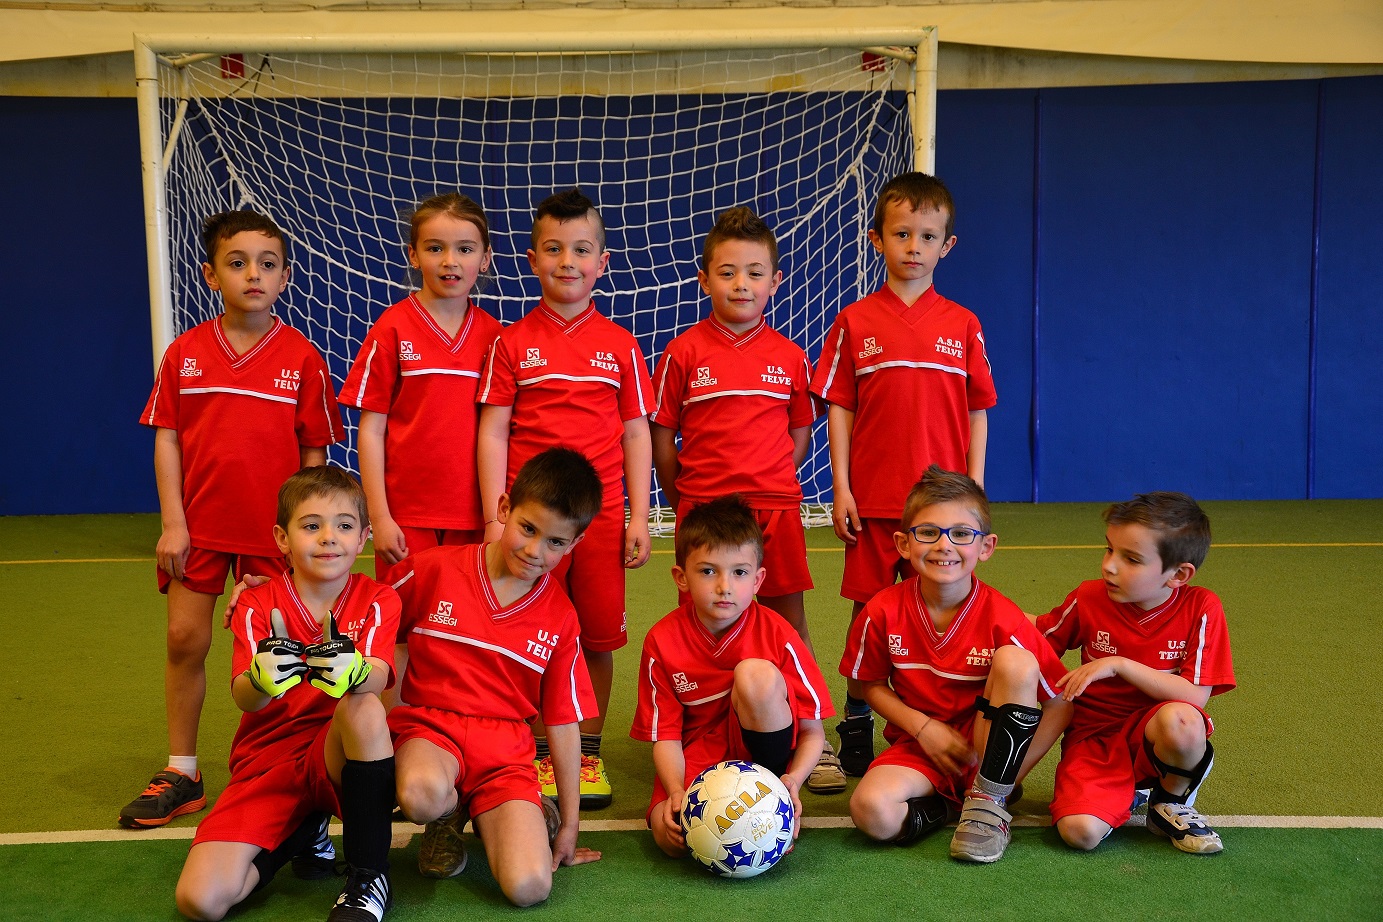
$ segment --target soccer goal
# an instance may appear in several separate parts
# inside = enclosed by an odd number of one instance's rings
[[[709,310],[695,278],[701,241],[721,210],[748,204],[776,230],[785,277],[768,319],[814,357],[838,308],[878,287],[882,271],[865,238],[874,198],[883,181],[904,169],[933,169],[936,31],[916,28],[770,34],[668,33],[405,35],[359,37],[136,36],[136,58],[155,364],[175,335],[220,311],[201,278],[200,220],[226,208],[250,207],[270,215],[289,235],[294,278],[277,311],[322,350],[339,387],[372,321],[413,285],[406,258],[406,213],[420,200],[439,191],[462,190],[482,204],[491,224],[495,277],[476,301],[507,324],[517,319],[540,294],[524,258],[533,207],[550,192],[579,184],[598,204],[608,228],[611,267],[595,293],[603,310],[634,333],[654,364],[668,341]],[[802,472],[806,510],[819,523],[831,486],[823,433]],[[347,444],[332,449],[332,461],[356,470],[353,427]]]

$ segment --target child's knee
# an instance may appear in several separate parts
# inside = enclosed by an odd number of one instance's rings
[[[1196,707],[1180,702],[1171,702],[1162,706],[1148,723],[1144,733],[1153,744],[1190,754],[1204,750],[1207,729],[1203,715]]]
[[[994,651],[991,663],[991,675],[995,675],[1010,684],[1026,686],[1030,685],[1035,689],[1040,673],[1039,665],[1035,656],[1027,650],[1014,645],[1006,645]]]
[[[786,684],[776,666],[767,660],[756,658],[749,658],[741,661],[735,666],[733,681],[736,692],[744,699],[757,702],[777,699],[786,696]]]
[[[454,783],[432,772],[399,771],[396,778],[396,794],[400,806],[409,820],[418,823],[431,822],[446,813],[450,804]]]
[[[180,878],[175,891],[175,900],[178,912],[189,920],[205,920],[205,922],[216,922],[224,917],[232,904],[213,888],[198,885],[185,876]]]
[[[335,711],[335,719],[350,727],[359,737],[375,737],[388,734],[387,716],[383,704],[375,694],[345,694],[340,700]]]
[[[551,867],[543,863],[537,863],[532,868],[501,881],[501,888],[511,903],[520,908],[531,906],[546,900],[550,894],[552,879]]]
[[[902,830],[902,822],[906,812],[906,804],[892,799],[880,797],[878,793],[858,788],[850,798],[849,807],[852,820],[857,828],[866,835],[875,840],[886,841],[896,836]]]
[[[1100,844],[1110,831],[1110,827],[1098,818],[1087,815],[1072,815],[1060,819],[1057,823],[1058,831],[1065,843],[1070,847],[1081,850],[1091,850]]]

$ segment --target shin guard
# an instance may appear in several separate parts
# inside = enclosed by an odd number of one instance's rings
[[[1013,703],[993,707],[983,696],[977,698],[977,709],[991,722],[983,759],[979,771],[979,776],[995,785],[1012,786],[1016,781],[1025,756],[1034,736],[1042,714],[1041,709]]]
[[[1149,802],[1150,806],[1157,803],[1174,803],[1190,806],[1194,805],[1196,793],[1213,766],[1214,748],[1207,738],[1205,752],[1197,764],[1188,770],[1166,763],[1155,754],[1154,747],[1150,740],[1144,739],[1145,753],[1159,774],[1159,783],[1153,786]],[[1160,781],[1169,775],[1174,775],[1188,779],[1188,787],[1182,795],[1171,795]]]

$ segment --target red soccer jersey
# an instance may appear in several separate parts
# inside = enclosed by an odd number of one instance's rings
[[[340,403],[388,415],[385,443],[385,485],[391,514],[397,523],[407,527],[441,529],[478,529],[484,527],[476,469],[477,394],[480,375],[491,344],[502,328],[498,321],[472,303],[456,338],[448,337],[414,293],[383,312],[370,331],[341,390]]]
[[[232,745],[230,763],[232,778],[255,775],[278,763],[300,757],[313,742],[322,726],[331,720],[340,701],[311,686],[305,676],[302,682],[258,711],[243,714]],[[284,573],[264,585],[244,590],[229,624],[234,637],[232,676],[237,676],[249,669],[259,641],[271,635],[271,613],[275,608],[281,612],[290,638],[308,645],[323,641],[321,626],[303,603],[289,573]],[[351,575],[332,612],[338,631],[349,636],[363,656],[377,658],[393,669],[395,639],[400,617],[400,601],[394,590],[358,573]]]
[[[743,335],[735,334],[711,316],[669,342],[655,374],[657,409],[652,422],[681,432],[680,471],[675,485],[684,502],[699,503],[739,491],[753,507],[763,509],[796,509],[803,497],[796,473],[789,430],[811,425],[817,414],[808,388],[812,373],[804,351],[763,322]]]
[[[825,339],[810,390],[827,401],[855,413],[850,452],[850,487],[861,516],[876,518],[900,517],[908,491],[931,463],[949,471],[966,472],[970,440],[969,411],[992,408],[997,399],[980,323],[973,313],[929,289],[911,306],[906,305],[887,286],[841,311]]]
[[[550,574],[543,574],[528,593],[505,608],[500,606],[484,564],[484,545],[438,547],[419,552],[398,564],[396,587],[403,601],[402,636],[407,638],[409,656],[400,697],[410,705],[439,708],[470,716],[530,721],[541,712],[545,723],[557,725],[580,721],[598,714],[581,647],[576,612]]]
[[[326,364],[308,339],[276,317],[272,327],[252,349],[238,357],[225,337],[219,318],[204,322],[178,337],[165,352],[152,393],[140,419],[147,426],[177,430],[183,470],[183,503],[192,545],[202,549],[267,557],[281,556],[272,538],[278,490],[284,481],[301,467],[300,446],[323,447],[341,440],[343,429]]]
[[[593,304],[569,322],[540,301],[526,316],[500,333],[491,348],[478,399],[483,404],[513,407],[506,486],[512,483],[522,464],[547,448],[562,446],[580,451],[592,462],[604,486],[606,500],[622,496],[624,422],[652,413],[652,387],[644,357],[632,334],[600,314]]]
[[[689,601],[658,621],[645,636],[640,667],[637,708],[630,733],[633,738],[654,742],[665,740],[689,741],[724,723],[731,705],[730,694],[735,666],[745,658],[761,658],[774,664],[786,680],[795,718],[820,720],[834,715],[826,683],[812,655],[793,628],[777,613],[752,602],[732,628],[718,640],[699,622]]]
[[[938,633],[921,594],[919,578],[914,577],[883,590],[874,596],[851,627],[839,670],[842,675],[867,682],[887,680],[905,705],[952,726],[965,723],[976,711],[975,699],[983,693],[995,649],[1013,644],[1034,653],[1041,670],[1037,700],[1045,702],[1056,695],[1055,683],[1067,670],[1016,604],[979,580],[944,633]],[[891,723],[884,730],[890,743],[910,735]]]
[[[1083,664],[1107,656],[1121,656],[1163,672],[1178,675],[1196,685],[1209,687],[1213,696],[1235,688],[1227,624],[1221,602],[1213,592],[1197,586],[1178,588],[1165,603],[1148,612],[1134,604],[1111,601],[1101,579],[1082,582],[1060,605],[1038,619],[1037,627],[1058,654],[1079,647]],[[1128,716],[1157,702],[1123,679],[1117,677],[1094,682],[1075,700],[1075,712],[1067,735],[1079,739],[1121,724]]]

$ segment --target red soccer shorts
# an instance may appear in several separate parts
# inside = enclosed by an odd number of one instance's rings
[[[870,770],[883,765],[898,765],[917,771],[926,777],[937,793],[959,809],[979,769],[976,765],[961,776],[950,775],[934,764],[915,738],[905,736],[890,745],[871,763]],[[973,739],[973,716],[962,725],[949,725],[967,740]]]
[[[893,537],[899,526],[898,520],[869,518],[863,520],[863,529],[858,533],[856,545],[846,545],[844,569],[840,594],[844,598],[863,603],[867,602],[879,591],[892,585],[900,578],[905,579],[913,575],[909,562],[898,553]]]
[[[804,531],[799,509],[769,510],[752,508],[755,518],[763,534],[764,548],[763,566],[766,572],[764,582],[757,594],[761,597],[777,597],[812,589],[814,585],[808,565]],[[682,521],[696,504],[679,502],[676,512],[677,521]],[[689,599],[688,595],[679,591],[679,604],[683,604]]]
[[[484,717],[470,717],[441,709],[401,704],[389,712],[388,720],[396,752],[411,739],[422,739],[453,755],[460,768],[454,783],[464,804],[472,818],[510,801],[524,801],[540,805],[538,777],[534,766],[535,744],[530,726],[522,721]]]
[[[283,557],[262,557],[201,549],[194,546],[190,550],[185,564],[183,584],[188,589],[208,595],[218,596],[224,593],[227,575],[233,571],[237,583],[247,574],[263,575],[272,578],[287,570],[287,563]],[[161,568],[156,568],[159,591],[166,594],[173,578]]]
[[[601,511],[585,531],[582,539],[552,572],[554,576],[564,588],[577,613],[580,626],[582,648],[596,652],[608,652],[624,647],[628,642],[625,614],[625,570],[623,565],[625,532],[625,510],[622,496],[618,499],[604,497]]]
[[[1055,792],[1049,809],[1054,822],[1066,816],[1092,815],[1114,828],[1129,820],[1133,796],[1136,788],[1149,786],[1160,777],[1147,755],[1144,745],[1146,726],[1157,711],[1169,702],[1160,702],[1144,710],[1133,713],[1121,724],[1106,731],[1076,739],[1069,736],[1063,737],[1060,761],[1056,769]],[[1207,739],[1213,732],[1213,725],[1203,709],[1197,708],[1205,719]]]
[[[440,546],[458,546],[484,543],[484,529],[441,529],[421,528],[399,525],[410,556],[422,550]],[[380,553],[376,552],[374,556],[376,580],[388,584],[392,583],[391,570],[395,565],[388,564]]]
[[[323,811],[339,817],[342,813],[338,792],[328,773],[325,761],[325,744],[330,722],[322,725],[307,752],[298,759],[276,763],[265,772],[242,779],[233,779],[216,801],[210,813],[198,825],[193,844],[210,841],[247,843],[270,851],[283,843],[310,812]]]

